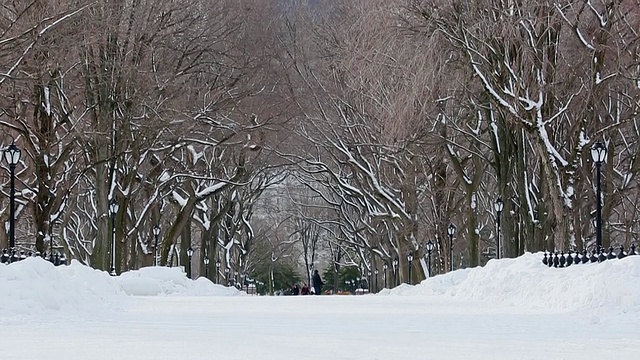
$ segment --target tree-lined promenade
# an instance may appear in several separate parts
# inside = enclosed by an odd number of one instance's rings
[[[188,263],[187,249],[193,248],[194,272],[216,279],[237,273],[261,279],[273,288],[277,277],[291,272],[305,274],[307,284],[315,267],[329,267],[336,275],[355,268],[359,274],[396,270],[390,281],[415,283],[432,273],[482,264],[491,256],[512,257],[527,251],[593,249],[598,238],[605,248],[635,244],[638,231],[638,109],[640,105],[640,5],[637,0],[524,2],[417,0],[403,1],[195,0],[178,2],[140,1],[29,0],[0,8],[0,147],[15,145],[23,152],[12,177],[9,164],[3,160],[0,248],[10,247],[10,181],[15,180],[15,245],[19,250],[58,253],[100,269],[120,272],[154,264],[174,266]],[[591,152],[598,142],[605,151],[601,162],[594,161]],[[334,288],[344,278],[333,276]],[[434,245],[428,258],[427,242]]]

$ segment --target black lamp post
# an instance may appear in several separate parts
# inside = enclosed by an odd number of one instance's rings
[[[499,260],[501,257],[501,233],[500,229],[501,219],[501,212],[503,211],[504,205],[504,204],[501,198],[497,198],[497,199],[494,204],[494,206],[496,213],[497,235],[496,252],[496,256]]]
[[[118,212],[119,206],[118,202],[114,199],[111,199],[109,206],[109,210],[111,215],[112,229],[112,247],[111,251],[112,255],[111,260],[111,268],[110,275],[114,276],[118,275],[116,273],[116,231],[115,220],[117,212]]]
[[[377,268],[374,270],[375,280],[375,285],[374,290],[377,294],[378,290],[378,276],[379,272]]]
[[[384,287],[386,290],[387,286],[387,275],[388,265],[389,264],[385,263],[383,265],[383,277]]]
[[[429,240],[426,245],[427,254],[427,259],[428,277],[432,276],[431,275],[432,270],[431,267],[431,258],[432,252],[435,246],[435,244],[430,240]]]
[[[158,240],[160,232],[160,227],[157,225],[156,224],[153,228],[154,240],[154,266],[157,266],[158,264]]]
[[[597,170],[596,181],[596,196],[597,200],[596,223],[596,247],[597,251],[600,251],[602,247],[602,220],[601,183],[601,167],[606,157],[607,150],[602,142],[598,141],[594,145],[591,150],[592,158],[596,165]]]
[[[21,151],[15,144],[11,144],[4,152],[4,157],[7,162],[9,166],[10,172],[10,197],[9,220],[9,245],[10,249],[15,249],[15,170],[16,166],[20,159]]]
[[[219,278],[220,274],[220,270],[219,269],[221,265],[220,261],[216,261],[216,283],[219,284],[220,284],[220,280]]]
[[[230,278],[229,280],[229,275],[230,271],[229,267],[226,267],[224,271],[225,271],[226,285],[229,286]]]
[[[205,276],[208,280],[209,276],[209,264],[210,260],[209,260],[208,256],[205,256],[203,261],[205,266]]]
[[[367,287],[370,293],[372,289],[371,288],[372,280],[371,282],[372,274],[370,270],[367,273]]]
[[[394,280],[396,285],[398,284],[399,280],[398,281],[399,276],[398,271],[398,265],[399,263],[398,258],[396,258],[392,261],[394,276]]]
[[[50,253],[53,254],[53,236],[51,235],[49,235],[49,248],[48,248]]]
[[[193,250],[190,246],[187,250],[188,261],[187,268],[187,276],[190,280],[192,278],[191,273],[191,263],[193,254]]]
[[[453,271],[454,267],[453,250],[453,240],[456,229],[456,225],[450,224],[447,229],[447,232],[449,236],[450,244],[450,271]]]
[[[412,285],[412,266],[413,256],[410,252],[407,256],[408,264],[408,268],[409,284]]]

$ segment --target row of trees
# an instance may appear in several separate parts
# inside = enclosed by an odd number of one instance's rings
[[[16,143],[26,155],[18,169],[20,242],[46,252],[51,239],[70,256],[97,268],[109,269],[111,230],[107,205],[112,198],[121,205],[115,220],[117,272],[153,263],[153,225],[161,224],[160,262],[186,261],[186,247],[195,247],[201,275],[205,256],[243,273],[268,272],[273,284],[274,263],[291,262],[303,265],[307,273],[325,259],[337,275],[345,267],[358,267],[363,274],[399,260],[399,281],[407,281],[407,254],[414,254],[413,283],[426,275],[425,242],[436,241],[435,270],[482,264],[482,253],[496,246],[496,217],[492,204],[498,196],[506,201],[501,229],[505,257],[545,249],[587,248],[594,242],[595,194],[589,149],[596,140],[605,141],[608,151],[603,180],[604,245],[634,243],[638,229],[637,147],[640,80],[640,7],[637,0],[528,2],[480,0],[461,2],[430,0],[304,1],[300,0],[184,1],[57,1],[33,0],[0,9],[0,126],[3,144]],[[446,228],[451,222],[458,226],[452,259]]]
[[[230,250],[234,245],[246,253],[245,244],[233,235],[248,227],[252,201],[273,178],[264,159],[265,126],[277,126],[275,106],[278,95],[267,65],[272,58],[266,45],[271,37],[256,25],[264,9],[255,8],[257,1],[184,2],[128,1],[33,1],[10,4],[2,9],[2,58],[8,67],[2,70],[0,101],[4,143],[17,143],[26,155],[17,177],[21,183],[20,218],[30,221],[23,237],[28,241],[34,238],[37,251],[46,251],[51,237],[72,257],[99,268],[109,268],[111,230],[108,213],[108,202],[115,199],[120,205],[116,216],[117,272],[151,263],[152,225],[162,225],[161,257],[163,264],[174,257],[176,243],[191,243],[192,228],[199,229],[200,238],[196,241],[203,252],[215,252],[218,245]]]
[[[608,149],[603,181],[604,246],[633,243],[637,235],[637,120],[640,84],[638,29],[640,10],[637,1],[574,1],[552,2],[478,1],[456,2],[436,1],[371,1],[339,4],[312,18],[301,18],[289,25],[289,55],[297,74],[298,105],[303,114],[295,134],[313,144],[308,152],[286,154],[300,167],[294,176],[326,203],[321,223],[366,272],[398,259],[406,282],[407,254],[413,253],[423,271],[413,273],[422,278],[426,269],[424,245],[429,239],[437,242],[437,269],[448,269],[451,262],[474,266],[484,261],[480,255],[496,245],[496,219],[493,204],[498,197],[505,201],[502,229],[505,256],[516,256],[526,251],[592,247],[595,240],[595,187],[590,149],[596,141],[603,141]],[[453,259],[446,230],[450,223],[458,225]]]

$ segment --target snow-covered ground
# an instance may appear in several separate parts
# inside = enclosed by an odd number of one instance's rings
[[[489,359],[493,360],[544,359],[620,359],[640,359],[640,256],[551,270],[541,264],[542,254],[527,254],[519,258],[491,261],[486,267],[460,270],[429,279],[416,286],[404,285],[375,295],[357,296],[291,296],[269,297],[250,296],[203,280],[190,281],[176,268],[147,268],[114,277],[75,263],[57,268],[39,259],[29,259],[10,265],[0,265],[0,359],[132,360],[149,359],[385,359]]]

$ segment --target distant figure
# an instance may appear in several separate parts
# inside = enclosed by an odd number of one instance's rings
[[[314,289],[314,293],[317,295],[321,295],[321,290],[324,283],[321,278],[318,272],[318,270],[315,270],[312,279],[312,284]]]
[[[299,288],[297,284],[293,284],[292,288],[291,289],[291,295],[299,295]]]
[[[308,284],[305,283],[301,289],[300,295],[308,295],[310,294],[310,290]]]

